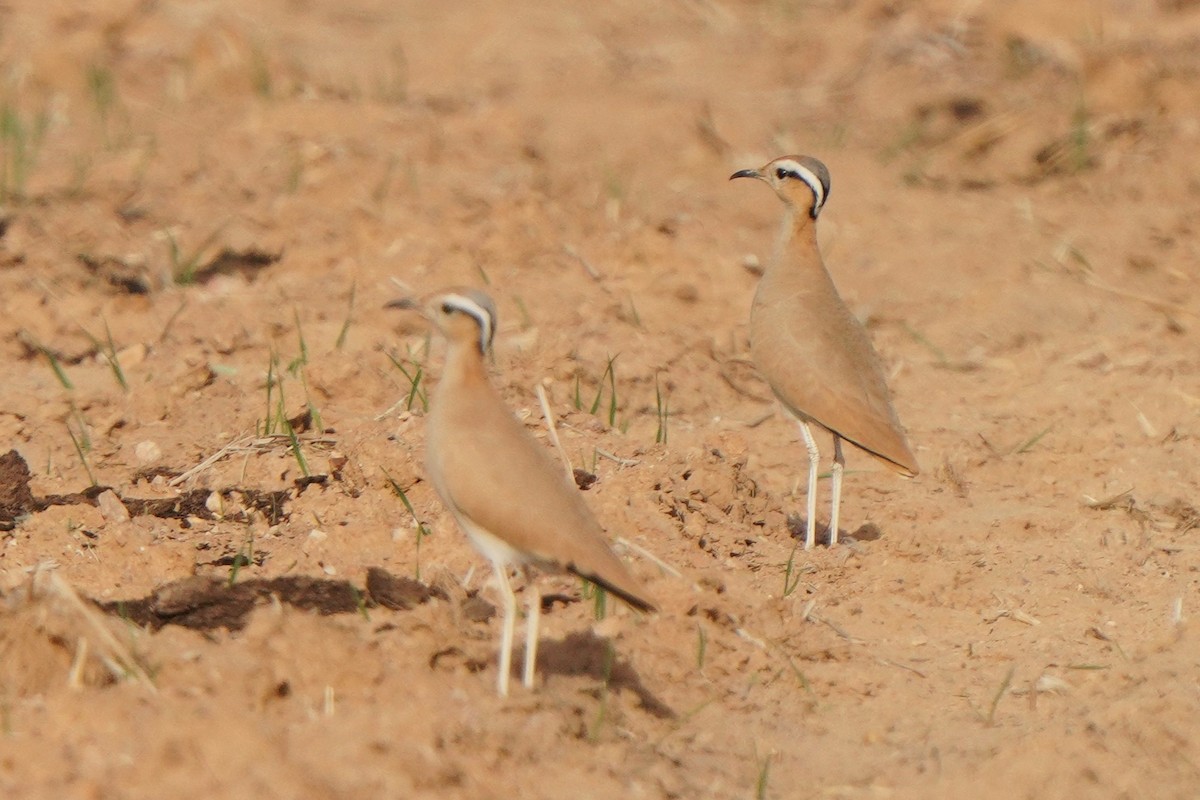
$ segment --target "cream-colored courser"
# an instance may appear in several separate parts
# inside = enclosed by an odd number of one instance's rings
[[[766,268],[757,288],[751,311],[751,344],[753,360],[786,411],[798,421],[809,455],[805,549],[813,547],[815,536],[815,497],[820,455],[810,428],[812,423],[830,432],[833,438],[832,497],[829,543],[837,543],[843,468],[842,439],[859,447],[907,477],[914,477],[920,470],[893,407],[877,354],[865,330],[843,302],[823,262],[816,238],[816,221],[830,193],[830,176],[823,162],[808,156],[783,156],[760,168],[737,171],[730,178],[755,178],[768,184],[786,205],[786,217],[776,259]]]
[[[504,615],[497,684],[501,696],[508,692],[516,610],[515,597],[509,581],[509,568],[533,566],[572,572],[612,592],[641,612],[656,608],[647,591],[609,547],[604,532],[576,489],[543,447],[510,412],[488,378],[484,355],[490,348],[496,328],[496,310],[490,296],[470,289],[442,291],[424,303],[404,298],[388,306],[418,310],[444,335],[448,343],[445,365],[432,399],[426,426],[426,469],[433,486],[472,544],[492,562],[502,595]],[[528,612],[523,680],[526,687],[533,687],[541,599],[532,581],[527,583]]]

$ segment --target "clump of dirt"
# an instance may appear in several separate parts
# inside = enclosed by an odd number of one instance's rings
[[[97,604],[101,609],[153,631],[169,624],[197,630],[223,629],[234,631],[243,629],[252,610],[265,602],[276,601],[303,610],[325,615],[356,613],[377,605],[396,610],[408,610],[435,597],[445,598],[445,593],[412,579],[393,576],[378,567],[369,571],[366,592],[348,582],[299,576],[265,579],[251,578],[238,581],[223,580],[208,576],[195,576],[164,584],[143,598],[104,601]]]
[[[1200,442],[1197,210],[1200,7],[1195,2],[863,0],[817,3],[439,3],[331,0],[181,3],[41,1],[0,9],[0,439],[12,452],[0,457],[0,788],[8,796],[558,797],[579,795],[652,798],[818,795],[1192,797],[1200,707],[1193,680]],[[534,687],[495,697],[499,619],[491,572],[424,479],[425,424],[443,368],[441,342],[420,319],[388,315],[398,279],[415,296],[455,284],[487,289],[501,313],[488,370],[500,395],[536,436],[547,437],[539,386],[583,497],[661,607],[653,616],[591,601],[573,576],[541,575],[541,655]],[[925,471],[905,482],[848,447],[838,547],[803,550],[805,450],[749,358],[748,308],[777,242],[780,206],[766,189],[728,184],[729,174],[791,151],[820,157],[834,181],[816,236],[832,280],[879,350],[896,408]],[[821,474],[817,529],[829,518],[827,475]]]
[[[290,490],[263,491],[255,489],[227,488],[215,492],[204,489],[187,490],[172,498],[146,499],[116,495],[130,516],[152,516],[157,518],[182,520],[186,528],[190,518],[208,519],[239,517],[245,519],[250,511],[260,512],[271,526],[278,524],[287,517],[285,505],[294,495]],[[100,495],[113,490],[106,486],[94,485],[78,493],[48,495],[35,499],[30,488],[31,474],[23,457],[14,449],[0,458],[0,530],[12,530],[19,517],[55,506],[84,504],[95,505]],[[324,483],[327,476],[306,476],[295,480],[296,490],[300,494],[308,485]],[[169,470],[149,474],[174,474]],[[214,509],[214,495],[221,499]]]
[[[449,599],[444,591],[435,587],[431,587],[414,579],[403,576],[395,576],[379,567],[372,567],[367,570],[366,585],[366,593],[372,604],[395,610],[408,610],[435,597]]]
[[[31,476],[27,463],[16,450],[11,450],[0,457],[0,530],[13,530],[19,517],[33,512],[38,507],[30,487]]]

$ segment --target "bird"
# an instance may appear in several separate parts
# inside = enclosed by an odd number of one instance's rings
[[[437,494],[474,547],[491,562],[502,597],[503,618],[497,690],[502,697],[508,694],[517,601],[510,583],[509,570],[515,567],[527,574],[530,566],[576,574],[616,595],[638,611],[651,612],[657,607],[649,592],[610,548],[603,529],[565,473],[510,411],[489,379],[485,360],[497,328],[496,306],[490,296],[476,289],[441,290],[428,299],[400,298],[387,306],[418,311],[448,342],[442,376],[432,395],[426,426],[425,470]],[[523,683],[526,688],[533,688],[541,600],[535,582],[527,580],[528,605]]]
[[[729,179],[752,178],[768,184],[785,204],[785,218],[778,251],[761,276],[751,307],[751,358],[785,411],[797,421],[809,455],[805,549],[812,549],[815,539],[816,487],[820,455],[812,430],[814,426],[833,435],[833,453],[829,545],[837,544],[844,461],[842,441],[855,445],[906,477],[916,477],[919,467],[891,401],[891,397],[878,356],[865,329],[842,300],[823,261],[816,235],[816,222],[830,195],[830,173],[824,164],[812,156],[792,155],[778,157],[760,168],[737,170]]]

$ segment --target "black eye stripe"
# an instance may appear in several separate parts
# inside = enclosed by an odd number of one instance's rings
[[[455,293],[445,295],[436,306],[442,315],[448,316],[462,314],[471,317],[479,325],[480,336],[479,349],[484,352],[490,346],[495,333],[496,322],[495,309],[491,299],[481,293],[469,291],[461,294]]]
[[[791,179],[804,182],[813,193],[813,204],[810,210],[810,216],[815,220],[824,205],[829,193],[829,182],[827,169],[818,161],[814,159],[798,162],[788,159],[779,161],[769,174],[777,181],[782,182],[787,179]]]

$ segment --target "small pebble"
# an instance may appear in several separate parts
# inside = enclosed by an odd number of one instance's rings
[[[150,464],[159,461],[162,457],[162,451],[155,441],[146,440],[138,443],[135,448],[135,458],[141,464]]]
[[[129,521],[131,517],[127,509],[119,497],[112,490],[108,490],[97,496],[97,501],[100,512],[106,521],[111,522],[122,522]]]

